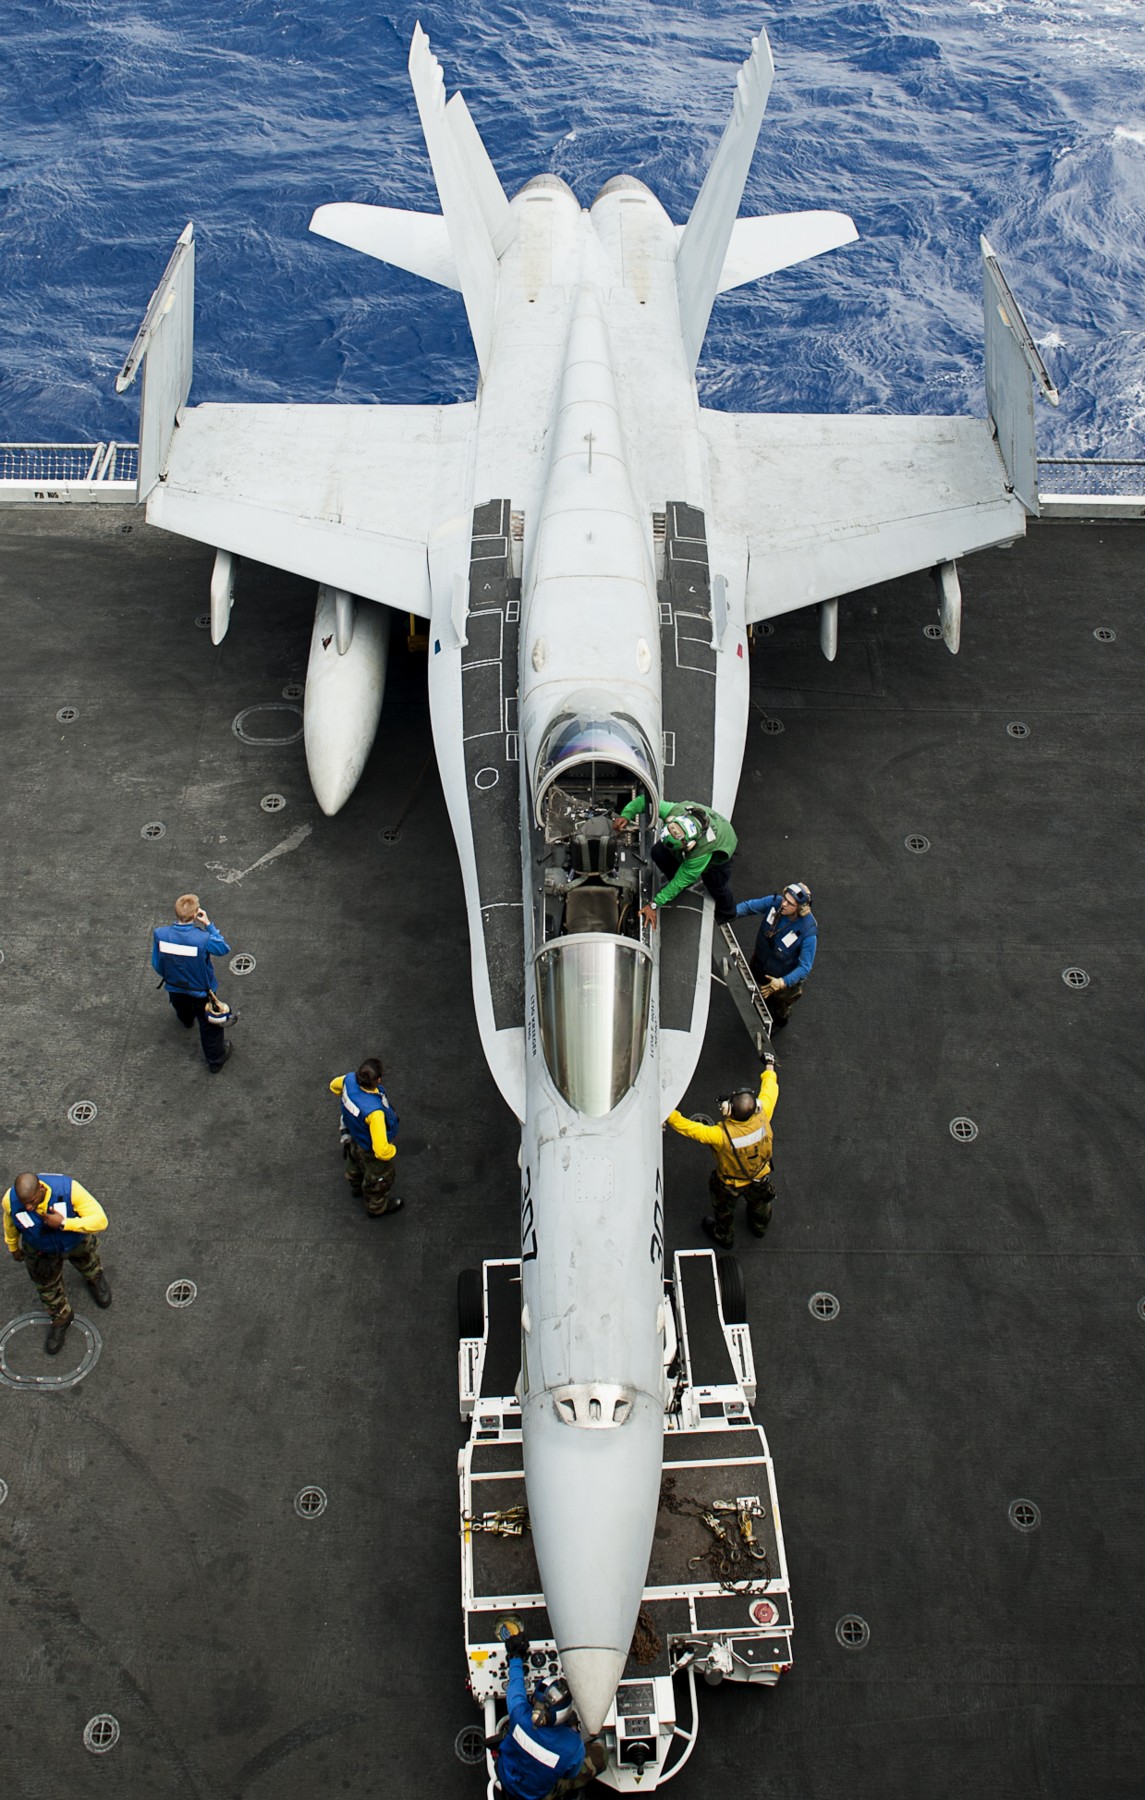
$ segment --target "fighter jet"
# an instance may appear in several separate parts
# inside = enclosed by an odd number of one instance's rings
[[[737,218],[774,71],[762,31],[736,76],[731,115],[686,224],[678,225],[642,181],[617,174],[585,205],[557,175],[540,173],[509,199],[460,94],[446,102],[441,70],[418,26],[408,65],[441,207],[439,215],[352,202],[318,209],[314,232],[461,293],[480,371],[475,400],[443,406],[188,405],[195,240],[188,226],[148,310],[120,383],[145,362],[139,482],[151,522],[216,547],[211,633],[217,643],[229,625],[236,557],[257,559],[320,584],[305,701],[307,758],[319,803],[334,813],[354,788],[377,724],[384,686],[387,608],[428,620],[428,677],[436,750],[467,891],[476,1010],[489,1067],[521,1124],[522,1334],[520,1393],[528,1502],[548,1615],[584,1727],[601,1726],[629,1650],[657,1515],[666,1384],[661,1123],[691,1080],[707,1020],[712,918],[703,896],[686,896],[651,930],[640,911],[659,883],[650,856],[665,795],[733,812],[748,719],[750,626],[798,607],[819,606],[823,650],[834,655],[838,596],[922,568],[939,574],[947,644],[958,648],[957,555],[1014,540],[1037,505],[1030,373],[1049,383],[989,246],[985,246],[988,419],[734,414],[700,406],[695,371],[717,295],[854,240],[853,221],[833,210]],[[646,803],[637,835],[618,833],[614,815],[636,796]]]

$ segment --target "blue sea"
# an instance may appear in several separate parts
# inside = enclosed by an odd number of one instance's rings
[[[559,172],[587,204],[610,175],[629,170],[652,186],[675,219],[685,220],[729,111],[734,71],[761,24],[770,36],[778,69],[742,212],[838,207],[855,217],[860,243],[719,300],[699,372],[705,402],[734,410],[983,411],[978,233],[990,237],[1063,395],[1059,411],[1038,407],[1042,454],[1141,456],[1145,405],[1145,0],[775,0],[757,5],[649,0],[391,6],[352,0],[6,0],[0,126],[3,284],[0,314],[0,438],[29,441],[135,438],[136,395],[115,396],[114,378],[179,231],[193,218],[199,246],[194,400],[435,402],[472,397],[476,369],[460,299],[308,234],[310,212],[323,201],[352,200],[436,210],[436,198],[405,68],[412,25],[420,15],[452,90],[461,87],[509,192],[539,170]]]

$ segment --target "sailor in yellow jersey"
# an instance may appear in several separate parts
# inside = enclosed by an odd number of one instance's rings
[[[103,1272],[95,1235],[105,1230],[109,1221],[101,1206],[77,1179],[63,1174],[22,1173],[4,1194],[1,1205],[5,1246],[16,1261],[24,1263],[51,1320],[45,1346],[48,1355],[58,1354],[74,1315],[64,1288],[63,1265],[66,1258],[84,1278],[96,1304],[103,1309],[111,1305],[111,1291]]]
[[[710,1146],[715,1156],[715,1167],[708,1181],[713,1213],[702,1220],[702,1230],[718,1246],[729,1249],[734,1241],[736,1203],[742,1197],[745,1202],[748,1226],[753,1235],[762,1239],[770,1221],[775,1193],[770,1179],[773,1150],[771,1120],[778,1098],[778,1083],[774,1056],[769,1049],[765,1054],[758,1095],[753,1087],[743,1087],[719,1099],[719,1124],[702,1125],[673,1110],[666,1122],[679,1134]]]
[[[368,1058],[356,1069],[330,1081],[330,1090],[341,1100],[341,1124],[346,1178],[354,1194],[364,1199],[367,1215],[375,1217],[396,1213],[405,1205],[402,1198],[393,1194],[399,1120],[382,1085],[383,1068],[380,1058]]]

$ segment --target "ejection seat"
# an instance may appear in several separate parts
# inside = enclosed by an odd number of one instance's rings
[[[570,865],[575,884],[568,889],[565,904],[565,931],[569,934],[588,932],[617,933],[619,926],[620,893],[616,887],[603,884],[599,878],[607,872],[612,831],[610,821],[604,817],[590,817],[583,820],[570,838]]]

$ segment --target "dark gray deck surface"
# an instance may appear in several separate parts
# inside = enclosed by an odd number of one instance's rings
[[[244,570],[228,639],[217,652],[202,629],[211,558],[111,508],[0,513],[4,812],[0,910],[0,1057],[6,1178],[26,1166],[70,1169],[107,1205],[112,1310],[94,1313],[104,1353],[79,1388],[49,1395],[0,1389],[2,1772],[4,1800],[308,1800],[472,1796],[482,1781],[454,1759],[453,1735],[473,1718],[464,1688],[456,1532],[455,1272],[460,1262],[516,1251],[516,1132],[484,1067],[471,1011],[462,894],[431,750],[422,664],[398,654],[379,740],[359,792],[333,822],[310,799],[302,743],[255,749],[230,724],[304,675],[312,598],[299,582]],[[820,660],[812,621],[784,620],[762,647],[737,823],[743,892],[806,877],[822,927],[820,963],[781,1046],[775,1220],[765,1245],[743,1241],[764,1421],[775,1458],[792,1579],[796,1667],[775,1692],[703,1691],[697,1753],[669,1792],[798,1800],[1137,1800],[1145,1790],[1142,1225],[1141,840],[1144,535],[1139,527],[1053,525],[1012,551],[966,562],[964,648],[958,660],[922,635],[934,598],[925,576],[844,603],[836,665]],[[213,1079],[152,983],[147,932],[192,886],[256,970],[222,988],[243,1011],[233,1061]],[[328,1078],[380,1047],[403,1122],[400,1218],[369,1222],[342,1186]],[[718,992],[691,1111],[752,1070],[733,1008]],[[707,1153],[676,1139],[667,1143],[668,1248],[695,1240]],[[120,1720],[121,1743],[103,1758],[82,1748],[84,1723],[104,1711]],[[3,1262],[0,1325],[35,1301],[22,1269]],[[868,1648],[842,1649],[834,1627],[852,1611],[870,1623]],[[310,1482],[330,1495],[322,1518],[299,1519],[292,1500]],[[1006,1516],[1014,1498],[1036,1501],[1041,1527],[1022,1536]],[[7,1347],[19,1367],[43,1367],[35,1333]],[[179,1276],[200,1288],[183,1312],[163,1298]],[[842,1303],[831,1324],[807,1310],[821,1288]],[[79,1099],[100,1109],[83,1128],[64,1118]],[[977,1122],[976,1142],[950,1137],[956,1114]],[[1069,964],[1089,972],[1084,992],[1062,982]],[[255,868],[304,824],[311,834]]]

